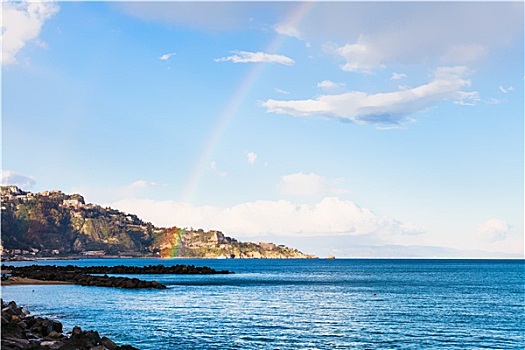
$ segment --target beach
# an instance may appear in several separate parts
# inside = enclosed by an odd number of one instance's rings
[[[62,285],[73,284],[72,282],[62,281],[47,281],[29,278],[21,277],[12,277],[7,281],[1,281],[1,285],[4,286],[28,285]]]

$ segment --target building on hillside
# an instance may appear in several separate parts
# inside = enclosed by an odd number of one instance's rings
[[[82,255],[85,256],[103,256],[105,255],[105,251],[101,250],[96,250],[98,251],[91,250],[93,251],[86,251],[82,252]]]

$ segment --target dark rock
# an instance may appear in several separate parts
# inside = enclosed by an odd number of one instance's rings
[[[49,335],[52,330],[53,332],[53,321],[49,319],[45,319],[42,321],[41,330],[41,334],[45,337]]]
[[[19,307],[13,302],[6,305],[2,299],[2,309],[1,350],[60,350],[116,350],[120,349],[129,350],[139,350],[129,345],[118,346],[111,340],[106,337],[101,337],[97,331],[84,331],[79,327],[74,327],[69,338],[62,333],[62,323],[58,321],[46,318],[29,316],[23,309]],[[140,284],[140,280],[134,281],[127,279],[132,283],[136,282]]]
[[[53,330],[44,338],[47,340],[55,340],[59,338],[63,337],[62,333],[59,333]]]
[[[2,337],[1,342],[1,348],[3,349],[7,347],[10,347],[16,349],[23,349],[21,350],[29,349],[31,345],[29,341],[25,339],[8,337]]]
[[[134,347],[130,345],[125,345],[117,347],[117,350],[139,350],[139,349]]]
[[[118,346],[110,339],[104,336],[103,338],[102,336],[101,343],[102,345],[109,350],[114,350],[118,348]]]
[[[72,331],[72,335],[78,335],[82,334],[82,331],[80,327],[76,326],[75,326]]]
[[[51,349],[53,350],[58,349],[62,349],[62,348],[64,345],[65,344],[61,341],[44,341],[40,343],[40,346],[44,349]]]

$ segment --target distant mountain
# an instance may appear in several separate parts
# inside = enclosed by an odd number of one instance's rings
[[[244,242],[225,236],[222,232],[197,230],[174,227],[168,228],[156,227],[151,223],[143,221],[135,215],[122,212],[108,207],[104,208],[95,204],[86,204],[83,196],[78,194],[68,195],[58,191],[49,191],[38,193],[26,192],[15,186],[1,186],[1,238],[4,251],[11,254],[56,255],[121,255],[175,257],[210,257],[261,258],[313,258],[295,249],[284,246],[261,242],[256,243]]]

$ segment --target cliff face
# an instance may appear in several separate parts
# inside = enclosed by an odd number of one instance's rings
[[[190,230],[173,227],[174,228],[167,229],[159,235],[155,237],[154,246],[159,249],[161,257],[176,257],[180,256],[191,257],[204,257],[208,258],[217,257],[254,258],[309,258],[313,257],[304,254],[296,249],[270,243],[258,242],[259,243],[245,242],[240,242],[233,238],[225,236],[222,232],[214,230],[206,232],[201,229],[197,230]]]
[[[123,213],[113,209],[91,204],[85,204],[83,197],[77,194],[73,195],[68,195],[58,191],[35,193],[25,192],[13,186],[3,186],[2,191],[2,241],[5,249],[19,249],[57,250],[61,253],[77,253],[88,250],[102,250],[112,254],[122,251],[146,252],[152,240],[152,225],[141,221],[137,216]]]
[[[25,250],[40,254],[76,254],[97,251],[101,254],[135,254],[149,256],[176,257],[214,257],[273,258],[303,258],[310,257],[294,249],[269,243],[260,243],[240,242],[235,239],[225,236],[219,231],[188,230],[175,227],[169,228],[160,228],[139,219],[136,215],[123,213],[117,210],[93,204],[86,204],[83,197],[77,194],[68,195],[58,191],[35,193],[26,192],[14,186],[1,186],[1,232],[2,244],[5,250]]]

